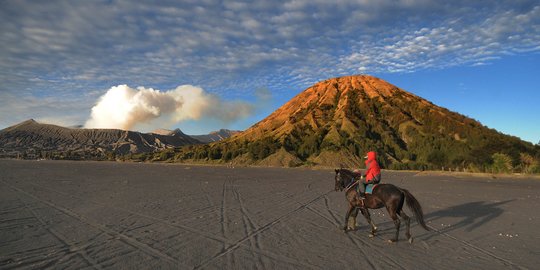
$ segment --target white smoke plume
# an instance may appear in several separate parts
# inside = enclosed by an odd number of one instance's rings
[[[214,95],[205,92],[202,88],[189,85],[180,86],[173,90],[163,91],[140,87],[133,89],[126,85],[119,85],[109,89],[99,100],[92,109],[90,119],[85,123],[85,128],[108,128],[128,130],[133,130],[138,127],[155,128],[168,127],[176,123],[187,120],[198,120],[204,117],[214,118],[227,123],[250,115],[253,110],[253,106],[247,103],[238,101],[225,101]]]

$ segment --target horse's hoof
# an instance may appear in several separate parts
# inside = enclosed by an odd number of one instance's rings
[[[370,238],[376,237],[375,236],[375,234],[371,233],[367,236]]]
[[[413,239],[411,236],[408,240],[408,241],[411,245],[413,243]]]
[[[394,239],[389,239],[391,240],[387,240],[387,243],[392,244],[394,244],[398,241]]]

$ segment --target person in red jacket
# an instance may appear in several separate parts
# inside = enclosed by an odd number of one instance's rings
[[[366,168],[365,172],[362,176],[365,180],[361,182],[362,184],[363,185],[359,185],[360,191],[360,195],[361,197],[365,197],[365,190],[367,185],[370,184],[378,184],[381,180],[381,170],[376,160],[376,153],[373,151],[371,151],[367,153],[365,164],[366,164]]]

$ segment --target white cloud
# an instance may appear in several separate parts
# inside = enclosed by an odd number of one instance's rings
[[[423,27],[417,30],[413,29],[405,29],[398,35],[389,38],[383,43],[373,41],[355,45],[352,53],[340,57],[339,66],[346,70],[354,70],[360,67],[371,72],[410,72],[421,69],[436,68],[436,69],[465,64],[484,65],[491,61],[498,59],[503,55],[513,52],[518,52],[524,48],[537,49],[540,42],[540,27],[531,27],[533,20],[540,21],[537,17],[540,7],[536,7],[531,10],[521,14],[515,11],[509,11],[493,14],[489,17],[475,24],[465,24],[459,21],[443,22],[441,26],[436,26],[431,28]]]
[[[169,127],[177,123],[188,120],[198,120],[204,117],[217,119],[226,123],[247,117],[252,113],[253,107],[247,103],[238,101],[224,101],[217,97],[206,92],[202,88],[189,85],[184,85],[168,91],[163,91],[141,87],[134,89],[126,85],[120,85],[111,88],[103,95],[92,109],[90,119],[85,123],[85,128],[109,128],[131,130],[143,127],[147,129]]]

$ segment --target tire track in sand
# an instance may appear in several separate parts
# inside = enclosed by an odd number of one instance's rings
[[[229,239],[228,234],[229,236],[229,229],[228,224],[230,220],[229,219],[227,213],[227,191],[230,185],[230,180],[226,178],[223,183],[222,201],[221,208],[221,232],[222,236],[226,239]],[[234,259],[233,254],[227,254],[227,262],[230,267],[234,264]],[[228,246],[226,242],[223,242],[222,252],[226,250]]]
[[[325,196],[334,191],[333,189],[329,191],[320,195],[304,204],[303,204],[291,211],[282,215],[279,217],[255,230],[251,233],[237,241],[232,245],[231,245],[225,250],[221,252],[202,263],[194,267],[194,269],[200,269],[208,265],[215,260],[224,256],[235,250],[240,247],[243,243],[247,241],[251,238],[269,229],[275,225],[281,222],[290,216],[304,209],[311,204]],[[312,268],[316,268],[316,266],[309,266]]]
[[[323,196],[326,208],[331,215],[335,220],[333,220],[323,215],[318,211],[309,206],[305,207],[312,212],[326,220],[330,223],[336,225],[339,230],[339,226],[340,226],[338,221],[329,208],[328,199],[328,198],[327,194]],[[354,239],[351,235],[347,233],[347,236],[350,241],[360,250],[366,259],[366,261],[369,265],[371,269],[380,269],[373,262],[369,256],[364,251],[356,239]],[[287,196],[288,198],[293,200],[296,203],[301,205],[301,203],[295,200],[290,196]]]
[[[242,217],[245,233],[247,235],[252,234],[254,230],[258,230],[258,226],[253,221],[250,217],[244,203],[242,198],[239,192],[235,186],[233,181],[232,189],[234,196],[239,204],[242,215]],[[249,240],[251,248],[262,249],[260,241],[260,235],[257,235]],[[266,265],[260,256],[256,256],[258,260],[259,265],[256,264],[256,268],[258,269],[260,264],[263,269],[267,269]],[[251,250],[250,250],[255,257],[256,254]]]
[[[453,236],[445,232],[439,230],[430,225],[427,225],[427,227],[436,232],[446,237],[455,241],[459,242],[464,245],[471,248],[476,251],[493,258],[502,262],[508,265],[515,267],[519,269],[529,269],[499,256],[493,253],[488,250],[481,248],[466,241]]]
[[[112,206],[90,200],[86,200],[83,198],[54,189],[31,183],[28,184],[41,189],[46,190],[68,197],[92,203],[96,205],[124,212],[136,216],[146,218],[171,227],[185,230],[196,234],[211,240],[223,243],[227,247],[223,251],[212,257],[219,256],[219,254],[232,251],[241,246],[246,248],[258,254],[274,259],[274,260],[284,262],[292,265],[301,266],[305,268],[316,268],[318,267],[304,262],[300,262],[297,258],[292,258],[281,254],[277,254],[267,250],[255,249],[243,243],[252,235],[247,236],[237,241],[233,241],[224,237],[216,236],[184,225],[178,224],[159,218],[136,212],[126,209]],[[261,228],[259,228],[251,233],[256,235]],[[229,251],[230,247],[238,244],[234,249]],[[226,209],[224,209],[225,213],[224,214],[226,217]],[[329,191],[325,194],[331,193]],[[272,221],[277,223],[276,220]],[[284,215],[280,217],[286,216]]]
[[[339,230],[340,227],[339,222],[332,211],[330,210],[328,202],[328,198],[327,194],[323,196],[326,209],[331,215],[334,219],[334,220],[331,219],[323,215],[318,211],[314,209],[310,205],[305,208],[312,212],[326,220],[330,223],[336,225]],[[353,238],[350,234],[346,233],[347,237],[362,253],[366,259],[366,261],[369,265],[371,269],[380,269],[371,259],[371,258],[363,249],[359,242],[359,241],[363,243],[365,247],[367,243],[361,240]],[[300,202],[296,201],[293,197],[289,195],[285,195],[287,198],[300,205],[302,205]]]
[[[44,200],[33,195],[23,190],[13,186],[1,180],[0,181],[5,184],[5,185],[18,192],[44,204],[78,220],[105,233],[110,236],[118,239],[122,242],[135,248],[153,257],[165,260],[178,266],[188,267],[188,266],[172,257],[164,253],[159,250],[155,249],[148,245],[140,242],[135,239],[110,229],[103,225],[96,222],[93,222],[82,216],[68,209],[48,201]]]
[[[89,246],[95,243],[94,242],[101,234],[96,235],[93,239],[83,245],[71,244],[62,234],[51,228],[49,228],[44,220],[38,216],[36,212],[30,207],[28,205],[25,201],[21,200],[27,210],[36,218],[43,228],[47,231],[62,243],[65,247],[66,254],[64,255],[76,254],[80,256],[91,266],[95,269],[103,269],[99,263],[94,260],[89,256],[85,250]],[[69,256],[68,258],[62,258],[58,261],[67,260],[73,256]]]
[[[50,235],[60,243],[62,247],[58,247],[56,244],[38,247],[39,248],[28,249],[12,254],[6,259],[2,259],[0,262],[0,269],[16,269],[26,267],[36,267],[43,268],[50,267],[73,257],[78,256],[84,261],[86,261],[87,265],[96,269],[102,269],[99,263],[90,258],[84,249],[95,243],[93,242],[103,234],[100,233],[91,239],[85,245],[71,243],[61,234],[57,230],[51,229],[44,220],[35,212],[33,208],[29,206],[27,202],[21,198],[17,198],[16,201],[18,205],[16,209],[30,213],[31,217],[26,218],[37,222],[39,227],[40,227],[49,235]],[[46,253],[46,258],[39,255]],[[20,226],[22,225],[16,224],[14,226]],[[1,257],[8,257],[6,256],[0,256]]]

